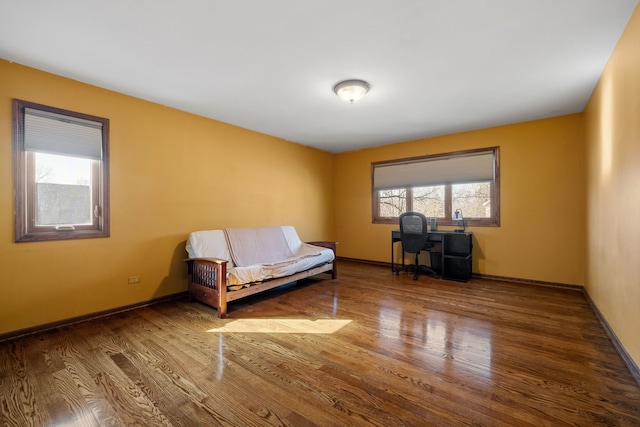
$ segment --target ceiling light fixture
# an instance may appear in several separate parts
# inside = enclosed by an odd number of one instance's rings
[[[352,103],[358,100],[364,96],[369,90],[370,86],[366,81],[355,79],[351,79],[353,80],[348,80],[337,83],[333,88],[333,89],[337,96],[346,101]]]

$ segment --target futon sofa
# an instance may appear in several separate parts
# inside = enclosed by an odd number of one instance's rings
[[[237,228],[197,231],[190,234],[186,244],[188,275],[189,298],[217,308],[218,317],[223,318],[227,316],[227,303],[251,295],[321,273],[330,272],[332,280],[337,277],[336,262],[336,242],[302,242],[293,226],[275,226],[273,227]]]

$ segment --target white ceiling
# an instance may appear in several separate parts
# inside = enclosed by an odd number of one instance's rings
[[[638,0],[177,0],[0,0],[0,57],[18,63],[333,153],[578,112],[582,111]],[[353,106],[337,98],[331,89],[336,82],[353,78],[368,80],[372,90]]]

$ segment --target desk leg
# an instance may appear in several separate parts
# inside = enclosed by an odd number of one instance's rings
[[[394,263],[395,258],[394,257],[394,242],[392,238],[391,243],[391,272],[393,273],[395,272]]]
[[[394,247],[395,243],[397,243],[400,241],[393,241],[392,239],[391,244],[391,269],[392,273],[394,273],[398,270],[403,268],[405,264],[405,254],[403,249],[402,251],[402,265],[397,268],[396,269],[395,262]]]

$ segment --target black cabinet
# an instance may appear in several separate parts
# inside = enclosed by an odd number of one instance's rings
[[[436,243],[436,249],[438,249],[438,244],[441,244],[440,251],[433,250],[431,253],[431,267],[439,273],[443,279],[461,281],[466,281],[470,279],[472,274],[472,264],[473,234],[469,232],[439,231],[429,231],[428,236],[428,242]],[[395,273],[395,265],[394,244],[400,242],[400,230],[392,230],[391,241],[391,270]],[[404,266],[404,252],[402,252],[402,266]]]
[[[472,271],[472,249],[473,245],[472,238],[472,233],[462,232],[464,233],[454,233],[443,234],[442,257],[442,277],[449,280],[466,281],[471,277]]]

